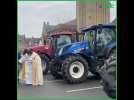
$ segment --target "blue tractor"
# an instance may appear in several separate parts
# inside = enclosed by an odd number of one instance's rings
[[[98,24],[100,25],[95,25],[90,27],[84,28],[81,29],[82,34],[83,32],[84,37],[82,41],[69,44],[66,45],[61,48],[57,49],[57,50],[55,53],[55,57],[52,61],[50,65],[52,75],[56,78],[62,77],[69,83],[79,83],[84,81],[87,79],[89,71],[95,75],[99,76],[98,69],[102,66],[103,66],[106,59],[108,59],[111,54],[112,53],[116,51],[116,35],[115,37],[116,30],[116,26],[111,24]]]

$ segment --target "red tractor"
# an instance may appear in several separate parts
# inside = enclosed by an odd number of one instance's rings
[[[45,41],[46,43],[43,45],[36,46],[29,48],[31,49],[35,52],[39,54],[42,60],[43,72],[45,74],[47,74],[49,70],[49,63],[54,56],[55,53],[58,48],[60,48],[65,45],[71,43],[76,42],[78,40],[77,37],[76,32],[54,32],[56,33],[51,33],[51,35],[49,35]]]

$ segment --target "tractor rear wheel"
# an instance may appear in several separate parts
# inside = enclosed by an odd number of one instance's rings
[[[88,64],[84,58],[80,56],[71,56],[73,55],[70,56],[64,60],[63,64],[62,69],[63,78],[69,83],[78,83],[82,82],[86,80],[88,75]]]

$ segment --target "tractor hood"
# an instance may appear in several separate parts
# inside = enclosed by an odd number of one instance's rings
[[[37,45],[39,46],[34,46],[29,48],[31,49],[35,52],[39,54],[43,54],[41,53],[45,54],[48,54],[50,57],[53,51],[51,46],[49,45]]]
[[[89,51],[90,53],[91,50],[89,44],[90,44],[89,41],[81,41],[83,42],[78,42],[69,44],[64,46],[58,50],[56,54],[57,56],[61,56],[67,54],[73,54],[80,53],[84,51]],[[85,50],[88,49],[90,50]]]
[[[39,46],[34,46],[29,48],[33,50],[41,49],[44,48],[42,49],[47,49],[51,48],[47,45],[37,45]]]

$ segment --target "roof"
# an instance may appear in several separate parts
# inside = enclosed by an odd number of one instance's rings
[[[55,36],[60,35],[69,35],[76,34],[76,32],[71,32],[65,31],[63,32],[55,32],[51,33],[50,37],[51,36]]]
[[[88,26],[80,29],[82,30],[80,31],[84,32],[89,30],[93,30],[99,27],[108,28],[106,27],[110,28],[108,27],[113,28],[117,27],[114,25],[116,24],[111,23],[107,24],[101,24],[90,26]]]
[[[77,26],[76,19],[73,19],[73,20],[63,23],[61,23],[57,25],[49,25],[48,30],[47,28],[47,33],[58,32],[63,31],[67,31],[65,30],[70,31],[76,31],[77,30]],[[45,33],[44,31],[43,33]]]

